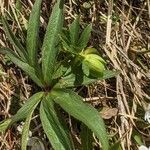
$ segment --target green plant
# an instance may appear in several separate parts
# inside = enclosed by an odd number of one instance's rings
[[[39,108],[40,119],[44,130],[53,148],[57,150],[69,150],[74,149],[73,143],[69,135],[69,131],[66,129],[65,124],[59,116],[57,106],[61,106],[67,113],[84,123],[99,139],[104,150],[108,150],[109,147],[107,135],[104,123],[98,112],[94,108],[87,104],[83,103],[82,98],[73,91],[72,89],[80,85],[86,85],[101,79],[106,79],[115,76],[116,72],[105,70],[105,62],[101,57],[96,54],[96,50],[92,48],[86,48],[91,32],[91,25],[87,26],[81,34],[79,39],[80,26],[79,28],[79,18],[76,19],[71,25],[69,30],[63,29],[63,0],[58,0],[53,9],[47,28],[42,47],[41,63],[38,59],[38,36],[40,20],[40,11],[42,0],[36,0],[31,13],[28,25],[26,44],[26,50],[21,44],[10,29],[6,19],[2,18],[3,27],[9,40],[14,46],[16,50],[16,53],[8,48],[1,48],[0,52],[7,55],[11,60],[14,63],[24,71],[41,89],[41,91],[31,96],[28,100],[18,111],[12,118],[6,120],[0,124],[0,132],[5,131],[10,126],[16,122],[23,120],[25,120],[22,135],[22,140],[21,144],[22,150],[26,149],[28,133],[30,124],[34,110]],[[68,54],[62,57],[63,53]],[[84,126],[84,130],[88,130]],[[87,136],[92,136],[92,133]]]

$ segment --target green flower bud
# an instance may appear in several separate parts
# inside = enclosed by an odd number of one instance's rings
[[[89,47],[84,51],[83,52],[82,51],[83,55],[92,54],[98,54],[98,52],[95,48]]]
[[[95,54],[88,54],[83,57],[85,57],[82,63],[84,67],[85,69],[86,67],[86,76],[87,74],[87,66],[89,69],[89,75],[93,76],[94,77],[98,77],[103,76],[103,73],[105,69],[105,66],[106,62],[99,56]],[[84,68],[83,71],[85,70]]]

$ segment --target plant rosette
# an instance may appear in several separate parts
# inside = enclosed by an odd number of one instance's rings
[[[59,60],[58,58],[61,53],[59,45],[60,44],[59,33],[62,31],[64,18],[63,13],[64,0],[57,0],[52,10],[45,33],[42,46],[40,46],[38,41],[40,24],[40,16],[42,0],[36,0],[32,9],[28,23],[26,43],[26,47],[24,47],[12,32],[7,19],[2,17],[3,28],[10,42],[14,47],[16,51],[15,52],[11,49],[6,47],[0,48],[0,53],[6,55],[15,64],[27,74],[41,90],[31,96],[21,108],[17,111],[15,115],[1,122],[0,123],[0,132],[4,132],[15,123],[20,121],[24,121],[23,126],[17,129],[22,132],[21,145],[21,150],[27,150],[27,146],[32,146],[36,140],[39,144],[41,150],[42,150],[43,145],[38,137],[30,137],[30,125],[32,121],[32,117],[34,116],[34,112],[38,107],[39,115],[44,132],[49,140],[51,145],[54,150],[74,150],[75,144],[70,136],[69,129],[66,129],[67,125],[64,118],[63,120],[61,114],[59,107],[61,107],[64,111],[84,124],[86,127],[81,129],[81,135],[83,134],[83,138],[81,137],[81,142],[83,149],[87,149],[84,145],[88,142],[88,149],[92,149],[93,145],[91,141],[93,137],[92,132],[87,133],[87,129],[93,132],[100,141],[103,150],[109,150],[109,142],[104,121],[97,110],[88,104],[84,103],[82,98],[73,90],[78,86],[91,84],[97,80],[107,79],[115,76],[119,73],[108,70],[105,70],[105,62],[98,54],[96,49],[90,48],[85,49],[89,40],[90,34],[92,29],[90,24],[86,27],[79,38],[80,25],[79,24],[79,19],[76,19],[71,25],[69,29],[69,35],[65,35],[72,39],[71,40],[65,37],[63,40],[64,46],[68,51],[66,59]],[[38,46],[42,51],[40,64],[38,57],[39,51]],[[81,73],[79,69],[82,67]],[[85,131],[86,129],[86,136],[84,135]],[[36,150],[36,145],[33,146]]]

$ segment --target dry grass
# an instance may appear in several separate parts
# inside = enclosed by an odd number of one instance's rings
[[[116,1],[110,0],[105,1],[93,0],[88,2],[79,0],[67,0],[65,6],[65,24],[68,25],[79,12],[81,16],[81,24],[84,28],[84,25],[92,22],[93,28],[93,33],[89,45],[97,48],[101,55],[106,59],[108,63],[107,67],[110,69],[115,69],[120,70],[120,74],[115,78],[104,81],[97,82],[97,83],[88,87],[84,95],[85,99],[84,100],[92,104],[97,108],[103,108],[101,113],[106,123],[108,132],[112,138],[111,139],[112,144],[120,142],[122,150],[137,150],[138,144],[134,138],[135,134],[142,139],[145,144],[149,146],[150,140],[150,126],[143,120],[144,116],[144,111],[148,103],[150,103],[150,71],[149,73],[150,65],[150,53],[149,55],[150,47],[150,4],[149,0],[120,0]],[[16,110],[11,111],[11,107],[14,103],[13,99],[17,97],[17,103],[21,104],[24,101],[30,96],[31,90],[30,83],[24,74],[13,65],[5,58],[1,55],[0,60],[0,66],[6,74],[0,77],[0,120],[10,117]],[[27,21],[34,1],[30,0],[24,1],[21,4],[21,12],[17,11],[13,0],[1,0],[0,7],[0,13],[6,16],[10,22],[11,27],[15,34],[24,42],[25,40],[25,31],[27,27]],[[12,127],[6,134],[0,136],[0,149],[6,149],[8,150],[17,149],[16,145],[19,143],[19,133],[14,134]],[[43,32],[47,23],[48,18],[53,2],[43,1],[41,20],[41,37],[43,36]],[[10,43],[6,39],[3,29],[1,24],[0,29],[0,46],[10,46]],[[75,135],[76,130],[72,131],[75,136],[76,140],[80,143],[79,137]],[[99,147],[97,141],[95,140],[96,147]]]

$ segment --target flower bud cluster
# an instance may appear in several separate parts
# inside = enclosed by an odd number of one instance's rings
[[[80,53],[80,58],[82,58],[82,60],[81,60],[83,72],[88,76],[98,77],[102,77],[103,75],[104,69],[105,71],[105,66],[106,62],[99,56],[96,49],[92,48],[89,48],[84,51]]]

